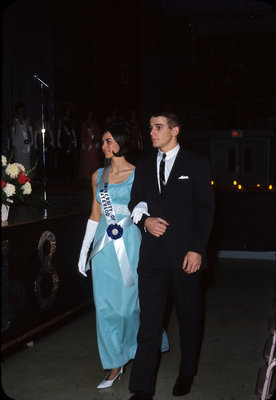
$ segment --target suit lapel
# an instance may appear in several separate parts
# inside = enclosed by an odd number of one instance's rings
[[[157,175],[157,152],[153,152],[151,161],[151,165],[149,169],[150,170],[146,172],[151,175],[151,181],[153,185],[153,191],[154,195],[160,195],[159,190]]]

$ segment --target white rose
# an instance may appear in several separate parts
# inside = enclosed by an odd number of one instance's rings
[[[2,154],[1,160],[2,166],[6,166],[7,164],[7,158],[3,155]]]
[[[14,164],[8,164],[6,168],[6,174],[12,178],[14,178],[18,177],[20,169],[19,171],[19,169],[16,163],[12,163]]]
[[[31,194],[32,190],[31,184],[28,182],[25,183],[25,184],[21,186],[22,191],[23,189],[23,194],[26,195],[27,195]]]
[[[20,163],[14,163],[18,168],[18,169],[23,171],[24,173],[25,171],[25,167]]]
[[[3,190],[8,198],[9,197],[10,197],[14,195],[16,191],[16,189],[14,185],[9,183],[7,183],[5,187],[4,186]]]

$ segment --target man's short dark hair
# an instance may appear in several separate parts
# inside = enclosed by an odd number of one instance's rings
[[[103,135],[107,132],[110,132],[115,141],[117,142],[120,148],[118,152],[113,154],[117,157],[120,157],[124,155],[129,151],[130,145],[130,129],[129,125],[126,121],[120,120],[114,120],[109,122],[104,126],[104,127],[102,135]]]
[[[162,110],[155,110],[151,115],[151,117],[164,117],[167,119],[169,128],[179,127],[179,133],[181,133],[183,126],[183,122],[181,118],[178,114],[173,111],[169,110],[165,110],[161,109]]]

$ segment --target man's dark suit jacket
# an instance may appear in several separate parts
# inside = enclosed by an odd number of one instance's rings
[[[155,151],[138,162],[129,205],[130,212],[141,201],[145,201],[148,206],[148,210],[151,217],[160,217],[164,219],[170,224],[164,235],[158,238],[145,231],[144,227],[145,215],[138,224],[142,234],[142,240],[140,250],[139,268],[143,267],[150,263],[160,250],[166,249],[172,265],[176,267],[182,266],[185,255],[189,250],[201,254],[204,258],[209,237],[213,222],[214,212],[214,198],[209,163],[206,157],[180,147],[170,174],[162,198],[159,192],[157,176],[157,152]]]

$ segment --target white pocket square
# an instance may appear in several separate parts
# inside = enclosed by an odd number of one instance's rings
[[[187,179],[185,180],[189,179],[189,176],[186,176],[182,175],[177,179]]]

